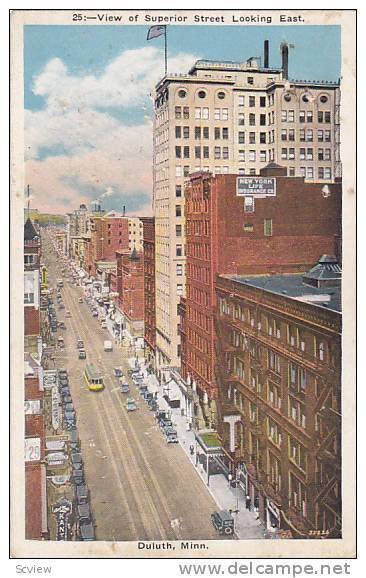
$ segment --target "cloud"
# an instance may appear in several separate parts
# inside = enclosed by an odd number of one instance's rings
[[[81,204],[102,196],[109,196],[118,203],[140,193],[144,199],[152,194],[152,119],[147,113],[153,110],[149,95],[162,75],[163,59],[161,52],[155,47],[149,46],[139,49],[125,51],[107,65],[102,74],[72,74],[61,59],[55,58],[49,61],[39,75],[33,79],[33,92],[45,100],[44,110],[25,110],[26,176],[36,197],[36,205],[40,210],[69,211]],[[170,58],[169,69],[175,72],[186,72],[197,57],[189,54],[179,54]],[[137,109],[136,124],[130,125],[129,108]],[[123,113],[116,117],[114,110]]]

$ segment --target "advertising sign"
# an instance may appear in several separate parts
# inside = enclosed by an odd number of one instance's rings
[[[52,510],[56,517],[57,528],[56,537],[57,540],[69,540],[69,518],[72,512],[72,502],[64,498],[52,506]]]
[[[40,439],[39,437],[35,437],[33,438],[27,438],[23,441],[25,441],[25,462],[38,461],[40,460],[41,454],[41,444]]]
[[[237,196],[243,196],[266,197],[270,196],[272,197],[276,196],[276,178],[256,177],[237,177]]]

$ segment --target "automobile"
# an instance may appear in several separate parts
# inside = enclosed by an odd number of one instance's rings
[[[70,395],[66,394],[65,394],[62,399],[63,403],[65,406],[65,408],[67,404],[72,404],[72,399]]]
[[[211,520],[213,525],[217,531],[221,534],[232,535],[234,532],[234,520],[231,514],[226,510],[220,510],[222,511],[217,511],[211,514]]]
[[[173,425],[171,420],[169,419],[164,419],[159,422],[160,429],[161,428],[164,432],[167,427],[172,427]]]
[[[67,318],[71,318],[72,317],[71,312],[67,310],[65,314],[66,319]]]
[[[124,377],[123,376],[123,372],[121,368],[122,367],[114,367],[113,370],[115,377],[120,378]]]
[[[79,526],[78,535],[79,540],[84,541],[94,541],[95,539],[95,534],[94,527],[92,523],[88,523],[86,524],[82,524]]]
[[[65,411],[64,414],[65,421],[67,426],[68,424],[73,425],[76,423],[76,416],[74,410],[73,412]]]
[[[81,297],[78,298],[78,303],[83,303],[83,298]]]
[[[89,492],[88,488],[86,484],[82,484],[82,485],[76,487],[76,498],[77,504],[85,504],[89,502]]]
[[[106,321],[102,321],[104,322],[101,322],[101,328],[103,329],[107,329],[107,325]]]
[[[164,431],[167,443],[178,443],[178,438],[176,430],[173,428],[169,427]]]
[[[58,328],[62,329],[66,329],[66,326],[64,322],[62,321],[60,322],[58,322]]]
[[[92,310],[92,316],[94,317],[98,317],[98,312],[96,310]]]
[[[133,398],[128,398],[126,402],[126,407],[127,411],[133,411],[137,409],[137,406]]]
[[[79,349],[78,356],[79,359],[86,359],[86,353],[85,349]]]
[[[68,376],[68,373],[66,369],[60,369],[59,368],[58,373],[59,378],[66,377]]]
[[[154,398],[148,402],[148,407],[150,411],[156,411],[158,409],[158,405]]]
[[[66,396],[70,396],[70,390],[68,386],[67,384],[67,386],[63,386],[60,391],[62,397]]]
[[[72,401],[67,403],[66,403],[64,407],[65,408],[65,412],[75,413],[74,407]],[[72,396],[67,396],[70,397]]]
[[[120,387],[121,391],[121,393],[130,393],[130,388],[128,383],[121,383]]]
[[[60,376],[59,374],[59,384],[61,387],[69,384],[68,376],[63,374]]]
[[[155,413],[155,419],[159,422],[164,419],[167,419],[167,412],[163,410],[158,409]]]
[[[148,402],[154,400],[154,394],[150,392],[147,392],[144,396],[144,398],[145,402],[150,403]]]
[[[91,518],[91,513],[89,503],[83,503],[77,505],[77,513],[79,525],[90,523],[91,523],[92,519]]]
[[[73,469],[72,471],[71,478],[74,484],[78,486],[86,484],[85,483],[85,478],[83,470],[77,469]]]
[[[57,340],[57,344],[60,349],[64,349],[65,346],[64,342],[64,338],[61,336],[59,336]]]
[[[138,389],[139,393],[143,398],[148,391],[147,385],[140,385]]]
[[[77,348],[80,349],[84,349],[84,343],[82,339],[78,339],[77,342]]]
[[[77,429],[77,426],[75,421],[66,421],[65,423],[65,427],[68,432],[69,430],[69,432]]]
[[[72,466],[74,470],[78,470],[83,469],[83,462],[81,453],[73,453],[71,457],[71,460]]]

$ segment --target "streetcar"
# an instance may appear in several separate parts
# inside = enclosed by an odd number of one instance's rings
[[[89,390],[94,391],[100,391],[104,389],[103,377],[93,364],[87,364],[85,369],[84,376],[86,382]]]

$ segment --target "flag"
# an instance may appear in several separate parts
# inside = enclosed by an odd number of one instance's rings
[[[149,28],[147,36],[147,40],[150,40],[166,34],[166,26],[164,25],[156,25]]]

